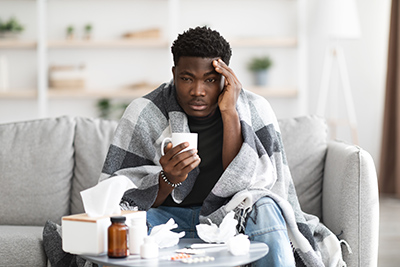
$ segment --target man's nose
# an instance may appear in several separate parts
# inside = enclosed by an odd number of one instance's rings
[[[191,94],[195,96],[204,96],[205,94],[204,84],[202,82],[198,81],[196,82],[195,82],[191,91]]]

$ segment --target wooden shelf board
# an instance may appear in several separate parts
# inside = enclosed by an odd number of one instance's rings
[[[132,99],[140,97],[155,89],[157,87],[140,87],[142,88],[130,89],[71,89],[67,88],[61,89],[49,88],[48,93],[48,97],[52,99],[74,98],[75,99],[99,99],[103,98],[118,99]],[[298,96],[298,90],[293,88],[262,87],[253,86],[246,89],[267,98],[294,98]],[[36,89],[25,89],[23,90],[12,90],[4,92],[0,91],[0,100],[7,99],[24,99],[35,98],[37,97],[37,93]]]
[[[231,39],[230,43],[232,46],[237,48],[242,47],[297,47],[298,43],[297,38],[293,37],[271,37],[267,38],[255,37],[253,38],[235,38]]]
[[[294,98],[298,96],[298,91],[296,88],[284,87],[280,88],[276,87],[267,87],[253,86],[246,88],[250,91],[267,98]]]
[[[35,41],[30,41],[14,40],[4,39],[0,39],[0,49],[28,49],[26,48],[31,49],[36,48],[37,44]]]
[[[48,92],[48,97],[56,99],[68,98],[89,99],[98,99],[105,98],[120,99],[127,98],[132,99],[140,97],[148,93],[156,87],[152,88],[148,88],[126,89],[109,89],[107,90],[103,89],[99,90],[93,89],[68,89],[50,88]]]
[[[128,39],[104,40],[48,40],[48,48],[121,48],[125,47],[130,48],[151,48],[166,48],[169,44],[167,40],[156,38],[144,38]],[[230,42],[233,47],[296,47],[298,43],[297,38],[291,37],[273,37],[267,38],[256,37],[252,38],[232,38]],[[0,48],[36,48],[38,42],[34,41],[16,40],[0,39]]]
[[[7,99],[24,99],[35,98],[37,97],[37,93],[36,89],[32,89],[16,90],[10,89],[12,90],[6,91],[0,91],[0,100]]]
[[[156,38],[147,38],[145,39],[131,39],[109,40],[52,40],[48,42],[48,47],[51,48],[121,48],[125,47],[130,48],[132,47],[145,48],[149,47],[154,48],[164,48],[168,47],[167,41],[162,39]]]

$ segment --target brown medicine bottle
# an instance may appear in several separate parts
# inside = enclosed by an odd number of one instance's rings
[[[108,256],[112,258],[123,258],[129,255],[128,243],[129,229],[125,222],[126,218],[123,216],[116,216],[110,218],[112,223],[108,230]]]

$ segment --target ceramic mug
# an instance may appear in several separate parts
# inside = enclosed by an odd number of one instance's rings
[[[198,134],[196,133],[172,133],[172,137],[167,137],[162,141],[161,146],[161,153],[164,157],[165,153],[164,152],[164,147],[166,142],[171,142],[173,146],[174,147],[182,143],[187,142],[189,143],[189,147],[188,147],[180,152],[183,152],[192,149],[197,149],[198,138]]]

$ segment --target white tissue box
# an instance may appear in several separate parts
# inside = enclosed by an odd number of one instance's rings
[[[108,240],[107,237],[107,229],[111,224],[110,217],[115,216],[125,216],[127,225],[129,220],[143,212],[140,211],[122,211],[121,214],[110,215],[99,217],[90,217],[85,213],[67,216],[62,217],[62,245],[64,251],[74,254],[81,254],[98,255],[107,253]]]

